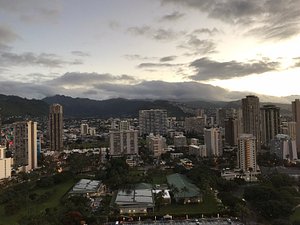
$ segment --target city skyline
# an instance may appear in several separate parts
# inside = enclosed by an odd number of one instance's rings
[[[48,1],[31,0],[27,1],[14,0],[12,1],[0,1],[0,86],[3,94],[9,94],[32,98],[41,98],[57,94],[96,99],[104,99],[117,97],[134,98],[197,99],[196,97],[211,100],[237,100],[248,94],[256,93],[261,99],[284,101],[270,96],[279,96],[300,95],[297,75],[300,71],[300,59],[299,50],[300,0],[257,1],[231,0],[222,1],[186,0],[153,0],[100,1],[90,0],[84,4],[78,0],[70,2],[62,0]]]

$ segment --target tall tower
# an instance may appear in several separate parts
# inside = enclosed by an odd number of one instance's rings
[[[262,144],[265,146],[269,147],[270,145],[271,140],[274,139],[277,134],[279,134],[280,130],[280,108],[275,106],[276,105],[266,105],[261,108],[261,125],[262,131],[261,129]]]
[[[62,151],[63,149],[63,107],[59,104],[54,104],[50,106],[49,115],[49,128],[50,146],[50,150],[53,151]]]
[[[296,123],[296,141],[297,151],[300,152],[300,100],[298,99],[294,99],[296,100],[292,102],[292,107],[293,119]]]
[[[223,153],[222,148],[223,150],[222,141],[222,137],[221,132],[219,128],[208,128],[210,129],[205,128],[204,131],[204,140],[206,147],[207,152],[207,156],[222,156]]]
[[[158,109],[153,109],[149,110],[140,110],[139,113],[139,123],[140,135],[148,134],[152,133],[156,135],[156,134],[165,135],[167,132],[167,112],[166,110]]]
[[[37,167],[37,123],[35,122],[29,121],[27,122],[17,122],[13,124],[14,142],[14,165],[17,167],[23,167],[25,171],[26,172],[33,169]]]
[[[231,146],[236,146],[237,144],[238,137],[240,132],[239,127],[239,123],[238,119],[234,118],[227,118],[225,121],[225,142]]]
[[[238,145],[237,160],[238,166],[241,170],[246,171],[257,171],[256,152],[256,138],[251,134],[241,134],[238,140]]]
[[[242,99],[242,107],[243,121],[243,125],[244,133],[251,134],[255,135],[256,141],[256,148],[258,152],[259,152],[261,148],[261,144],[260,123],[260,113],[259,98],[253,95],[248,95],[250,96],[246,96],[246,98]]]

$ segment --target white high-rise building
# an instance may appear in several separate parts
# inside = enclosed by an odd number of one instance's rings
[[[12,158],[6,158],[5,155],[5,148],[4,146],[0,146],[0,180],[3,179],[11,177],[11,170],[12,162]]]
[[[240,169],[246,172],[247,171],[251,171],[256,172],[257,170],[256,151],[256,138],[252,135],[254,134],[242,134],[239,136],[238,143],[237,162]]]
[[[128,130],[124,131],[114,130],[110,130],[109,134],[110,136],[110,155],[129,155],[138,154],[138,131],[136,130]]]
[[[130,125],[128,121],[120,121],[119,128],[120,131],[129,130],[130,130]]]
[[[298,158],[297,156],[296,141],[292,139],[287,135],[282,134],[278,134],[271,142],[271,146],[270,151],[271,153],[275,153],[279,158],[283,159],[287,159],[291,161],[297,160]]]
[[[26,172],[35,168],[37,168],[37,123],[35,122],[30,121],[26,122],[18,122],[14,123],[13,134],[14,132],[14,166],[18,168],[22,167],[22,170]]]
[[[207,156],[222,156],[223,152],[222,140],[222,136],[221,132],[219,128],[205,128],[204,131],[204,140],[206,147]]]
[[[89,125],[85,123],[82,123],[80,127],[81,129],[81,135],[87,135],[89,132]]]
[[[147,137],[148,146],[151,153],[152,152],[155,158],[156,157],[160,157],[162,153],[164,153],[167,146],[166,144],[166,140],[163,136],[159,135],[155,135],[151,134]]]

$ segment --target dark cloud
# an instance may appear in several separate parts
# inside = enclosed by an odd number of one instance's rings
[[[175,56],[168,56],[160,58],[160,62],[167,62],[175,60],[177,57]]]
[[[251,35],[258,36],[265,39],[285,39],[299,34],[300,24],[299,22],[300,18],[300,0],[223,0],[225,1],[212,0],[208,1],[204,0],[187,0],[183,1],[179,0],[160,0],[164,4],[170,3],[183,5],[197,9],[202,12],[207,13],[209,17],[217,19],[227,23],[239,25],[246,30],[246,35]]]
[[[7,51],[11,49],[12,48],[8,46],[8,44],[18,39],[20,39],[20,36],[17,34],[10,28],[6,26],[0,25],[0,51]]]
[[[72,61],[65,61],[55,54],[51,54],[45,53],[37,54],[30,52],[22,53],[20,54],[8,52],[3,52],[1,53],[0,54],[0,66],[6,67],[7,66],[36,66],[51,67],[55,68],[56,67],[61,67],[65,65],[71,65],[82,64],[82,63],[79,59]]]
[[[214,53],[216,52],[216,45],[214,41],[213,40],[205,39],[200,39],[195,35],[191,34],[186,36],[187,40],[183,43],[177,46],[179,48],[181,48],[189,50],[189,54],[188,52],[187,55],[197,55],[202,54],[200,55]]]
[[[233,61],[222,62],[214,61],[204,57],[196,60],[189,65],[196,70],[196,74],[188,77],[191,79],[201,81],[212,79],[229,79],[235,77],[240,77],[249,75],[254,74],[259,74],[270,71],[276,70],[280,63],[267,60],[269,59],[264,59],[260,61],[241,62]]]
[[[175,11],[169,14],[164,15],[160,20],[161,21],[176,21],[181,18],[186,14],[182,13],[181,13],[177,11]]]
[[[131,27],[127,29],[128,32],[133,35],[140,36],[145,36],[152,39],[161,41],[165,41],[174,39],[180,35],[181,33],[182,32],[177,32],[171,29],[157,28],[153,28],[149,26],[142,26],[140,27]]]
[[[177,64],[163,63],[142,63],[137,66],[137,67],[142,69],[147,68],[153,68],[158,67],[156,68],[165,67],[175,67],[180,65],[181,64]]]
[[[80,51],[73,51],[70,53],[76,56],[83,57],[91,56],[90,55],[90,54],[86,52]]]
[[[88,73],[72,72],[68,72],[70,73],[66,73],[63,75],[50,81],[47,81],[47,84],[55,85],[59,86],[70,85],[77,85],[82,86],[91,85],[99,83],[120,82],[131,82],[135,81],[135,78],[131,76],[127,75],[122,75],[116,76],[109,74]]]
[[[10,0],[8,1],[4,0],[0,0],[0,11],[14,16],[18,18],[23,22],[36,22],[38,23],[43,22],[56,21],[56,20],[60,14],[62,9],[62,5],[60,1],[58,0],[45,1],[35,0],[28,0],[24,1],[16,0]]]
[[[197,100],[202,99],[208,101],[229,101],[241,99],[246,95],[255,93],[235,92],[231,92],[225,89],[207,84],[196,82],[177,82],[175,83],[159,81],[143,81],[139,83],[133,84],[118,83],[98,82],[92,84],[90,83],[82,83],[82,87],[77,87],[72,83],[65,89],[62,85],[58,85],[59,79],[53,79],[53,82],[46,82],[38,84],[32,82],[4,81],[0,81],[0,93],[8,95],[17,95],[22,97],[39,99],[57,94],[67,95],[67,96],[97,99],[106,99],[119,97],[131,99],[158,99],[181,100]],[[276,102],[290,102],[290,101],[282,98],[267,96],[259,96],[261,101]],[[68,81],[63,78],[63,82]]]

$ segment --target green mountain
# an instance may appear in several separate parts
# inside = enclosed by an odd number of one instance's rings
[[[44,98],[43,101],[49,104],[58,103],[62,105],[64,110],[64,115],[67,117],[97,117],[101,118],[118,117],[127,117],[138,116],[138,111],[142,109],[166,109],[168,112],[168,116],[172,116],[181,117],[186,116],[186,113],[173,103],[169,101],[165,100],[131,100],[119,98],[106,100],[94,100],[83,98],[74,98],[60,95],[56,95],[56,96]]]
[[[22,98],[17,96],[8,96],[1,94],[0,95],[0,106],[1,110],[0,112],[3,117],[9,117],[13,116],[18,117],[23,117],[27,116],[32,117],[44,116],[48,114],[49,107],[47,103],[43,101],[39,100]]]

